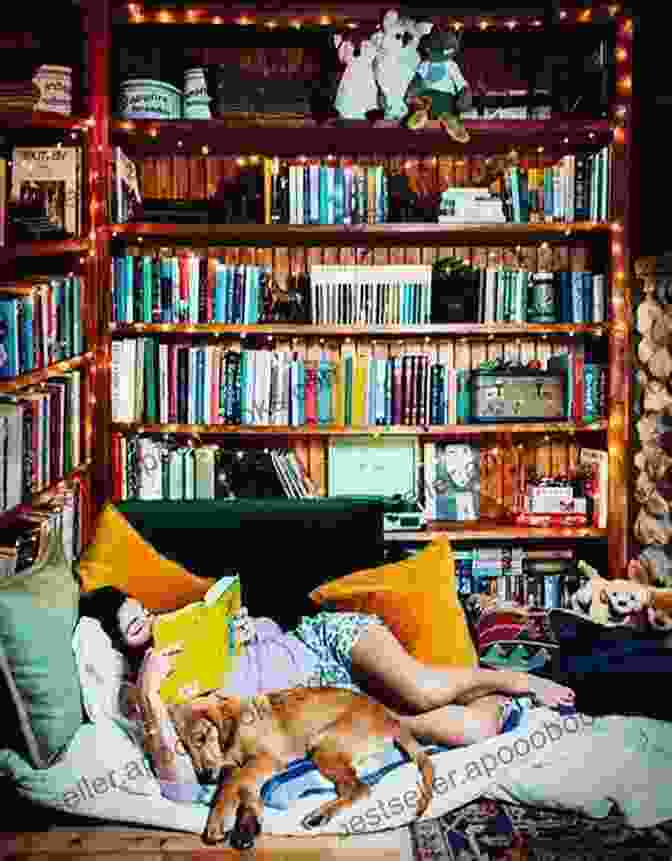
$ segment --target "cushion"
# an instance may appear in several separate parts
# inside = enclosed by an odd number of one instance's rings
[[[45,524],[45,549],[34,564],[23,573],[0,581],[0,673],[15,711],[13,716],[5,715],[4,726],[16,724],[20,729],[22,743],[35,767],[44,769],[67,747],[82,723],[82,706],[76,665],[70,641],[77,619],[79,588],[63,552],[61,527],[54,520],[49,528]]]
[[[477,656],[457,594],[454,559],[448,538],[439,538],[411,558],[355,573],[324,584],[310,593],[310,598],[325,609],[362,612],[379,615],[412,656],[427,664],[455,666],[477,666]]]
[[[83,592],[89,592],[103,586],[113,586],[138,600],[149,609],[159,611],[172,611],[203,598],[209,587],[215,583],[214,579],[195,576],[178,563],[164,557],[135,530],[121,513],[111,504],[107,504],[99,515],[93,540],[81,557],[79,570]]]

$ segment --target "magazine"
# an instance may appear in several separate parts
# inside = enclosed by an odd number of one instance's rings
[[[81,231],[81,166],[82,156],[80,147],[60,146],[45,146],[41,147],[14,147],[12,156],[11,202],[16,206],[34,209],[39,208],[51,226],[59,228],[74,237],[79,236]]]

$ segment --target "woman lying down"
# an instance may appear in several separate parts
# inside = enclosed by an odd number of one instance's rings
[[[499,734],[514,706],[513,697],[530,696],[536,703],[550,707],[573,706],[574,691],[551,681],[516,671],[426,666],[410,655],[378,616],[358,613],[323,612],[311,617],[304,617],[293,631],[286,633],[269,618],[250,619],[243,610],[238,620],[238,637],[245,646],[233,673],[228,677],[224,694],[245,697],[296,687],[339,687],[369,694],[395,712],[421,743],[450,746],[469,745]],[[169,673],[180,645],[159,650],[152,647],[155,615],[147,611],[139,601],[109,586],[81,596],[80,615],[96,618],[116,649],[126,657],[128,682],[138,687],[137,707],[147,732],[153,734],[148,747],[164,796],[176,801],[192,802],[198,794],[198,781],[190,758],[177,743],[176,731],[159,694],[160,685]]]

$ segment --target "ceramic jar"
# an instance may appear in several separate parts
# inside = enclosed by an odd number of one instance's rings
[[[182,93],[177,87],[165,82],[140,78],[124,81],[121,86],[120,105],[120,115],[125,118],[132,119],[180,119],[182,114]]]
[[[70,115],[72,111],[72,71],[71,67],[52,65],[41,65],[35,74],[33,80],[40,90],[40,99],[34,110]]]
[[[189,119],[211,119],[211,114],[209,104],[212,100],[208,93],[204,68],[197,67],[185,70],[184,97],[184,118]]]

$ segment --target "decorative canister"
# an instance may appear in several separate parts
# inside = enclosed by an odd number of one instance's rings
[[[182,93],[178,88],[169,83],[155,80],[138,78],[124,81],[121,86],[120,103],[119,108],[121,116],[130,119],[165,119],[169,120],[181,118],[181,111]]]
[[[538,272],[532,274],[529,287],[528,306],[528,322],[537,323],[553,323],[557,321],[556,312],[555,283],[553,272]]]
[[[188,119],[211,119],[211,114],[209,104],[212,100],[208,93],[204,69],[198,67],[185,70],[184,96],[184,117]]]
[[[32,80],[38,87],[40,91],[40,99],[34,110],[70,115],[72,111],[72,67],[52,65],[40,65]]]

